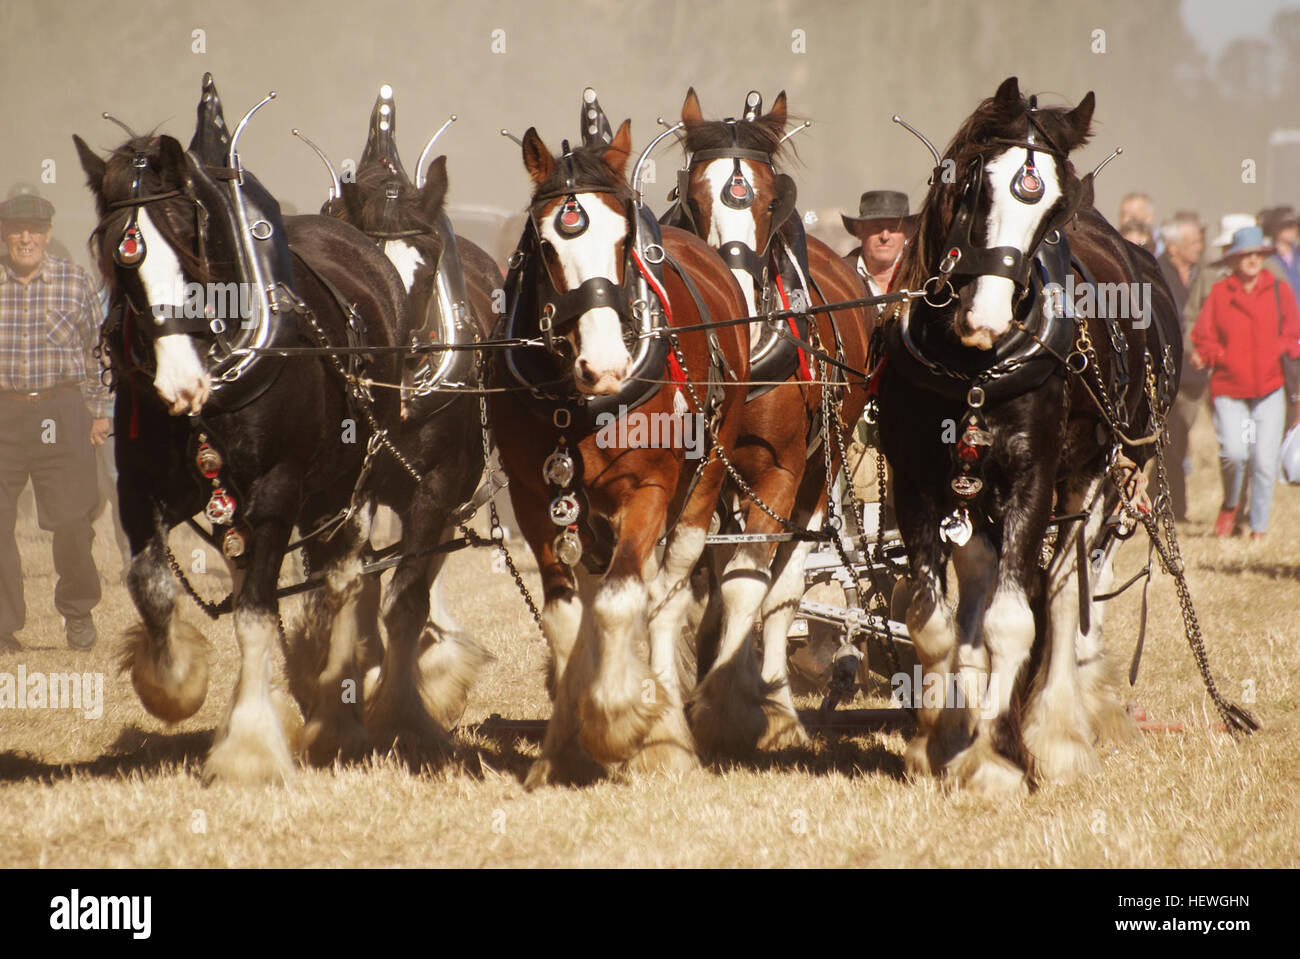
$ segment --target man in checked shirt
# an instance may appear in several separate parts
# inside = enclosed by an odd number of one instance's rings
[[[91,612],[100,599],[100,581],[92,555],[92,516],[98,503],[94,449],[108,439],[111,397],[99,378],[99,365],[91,353],[98,340],[100,311],[92,285],[82,268],[46,253],[54,208],[47,200],[32,194],[19,194],[0,204],[0,234],[6,253],[0,260],[0,652],[22,650],[13,634],[25,625],[22,569],[14,532],[18,499],[29,477],[33,483],[39,527],[53,533],[53,560],[58,579],[54,594],[55,607],[64,617],[68,647],[83,650],[93,647],[97,636]]]

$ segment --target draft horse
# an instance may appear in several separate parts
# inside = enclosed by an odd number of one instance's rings
[[[904,591],[906,621],[924,671],[924,686],[943,691],[943,704],[916,691],[920,727],[904,757],[912,774],[942,774],[975,791],[992,794],[1020,791],[1029,783],[1065,782],[1097,770],[1094,743],[1105,734],[1123,735],[1133,728],[1118,700],[1102,636],[1102,607],[1091,598],[1107,589],[1118,538],[1118,484],[1136,494],[1136,470],[1156,453],[1163,415],[1176,391],[1181,348],[1178,315],[1153,257],[1124,240],[1092,207],[1092,175],[1077,177],[1069,155],[1089,139],[1095,99],[1089,92],[1075,108],[1043,108],[1022,96],[1013,76],[965,120],[936,165],[915,241],[904,254],[898,284],[925,292],[889,327],[880,384],[881,445],[895,474],[897,513],[911,568]],[[1111,283],[1137,284],[1150,291],[1149,311],[1125,316],[1076,307],[1064,293]],[[959,585],[955,614],[946,604],[946,565],[951,556]],[[1039,563],[1053,511],[1059,520],[1049,562]]]
[[[401,378],[403,444],[422,450],[447,450],[435,466],[441,472],[436,487],[444,501],[438,507],[410,513],[412,486],[398,486],[388,504],[406,519],[402,537],[403,560],[388,596],[420,600],[403,586],[408,579],[431,579],[427,621],[420,638],[420,670],[423,698],[441,727],[450,728],[460,717],[473,681],[489,654],[462,631],[442,602],[439,577],[447,553],[426,554],[431,545],[449,537],[457,519],[455,508],[472,500],[483,469],[480,400],[474,393],[477,352],[470,348],[490,332],[493,294],[504,282],[494,259],[473,243],[456,235],[444,208],[448,184],[446,155],[433,159],[415,183],[406,172],[396,145],[397,113],[392,87],[384,84],[371,111],[367,139],[353,178],[340,182],[327,157],[308,140],[332,178],[329,197],[320,211],[361,230],[396,268],[410,304],[412,356],[404,362]],[[333,618],[321,606],[329,598],[320,593],[310,601],[303,632],[290,647],[302,646],[304,657],[318,658],[329,637],[321,635]],[[372,635],[358,650],[363,667],[371,663],[380,645],[374,612],[364,618]],[[362,605],[372,611],[377,608],[379,579],[367,577]],[[330,659],[351,664],[353,652],[335,648]],[[462,349],[427,352],[431,343],[453,344]],[[300,686],[317,670],[293,670]],[[393,700],[367,693],[367,704],[382,704]],[[421,521],[448,523],[446,529],[420,526]],[[297,694],[300,702],[312,696],[309,688]],[[379,677],[396,675],[381,669]]]
[[[867,289],[855,271],[824,243],[805,234],[795,205],[797,188],[790,175],[779,172],[788,115],[784,90],[764,115],[759,93],[749,92],[741,119],[705,120],[694,88],[689,89],[681,111],[687,164],[678,179],[677,201],[662,220],[692,231],[718,250],[740,284],[750,316],[803,304],[818,305],[864,298]],[[822,527],[828,504],[827,462],[832,476],[840,469],[842,427],[853,428],[867,403],[863,377],[850,382],[843,369],[865,370],[873,321],[864,309],[857,307],[777,322],[801,340],[817,347],[841,365],[823,361],[761,322],[751,325],[751,379],[758,381],[749,391],[732,460],[741,476],[768,510],[749,495],[742,509],[745,532],[767,534]],[[700,630],[701,664],[711,663],[693,697],[690,717],[698,744],[708,753],[735,755],[807,741],[792,700],[787,673],[787,635],[804,591],[804,562],[814,543],[806,539],[787,542],[758,542],[739,545],[721,573],[722,623],[718,634]],[[756,615],[762,620],[762,669],[750,638]],[[834,382],[825,389],[814,380]]]
[[[678,681],[677,637],[659,630],[651,638],[649,670],[636,649],[651,619],[680,594],[701,552],[725,469],[717,457],[686,460],[686,429],[707,433],[710,444],[734,445],[748,370],[748,337],[744,325],[692,330],[704,321],[744,317],[745,302],[734,280],[712,249],[689,232],[657,226],[637,205],[624,175],[631,147],[629,120],[611,135],[607,123],[585,124],[584,145],[555,156],[531,127],[522,140],[523,161],[534,186],[527,224],[507,281],[506,335],[532,337],[541,347],[509,351],[494,364],[491,418],[517,521],[538,562],[544,589],[543,627],[552,655],[550,683],[554,705],[539,758],[528,774],[526,786],[590,776],[593,760],[606,770],[691,769],[697,762]],[[647,440],[646,423],[670,430],[671,442]],[[661,560],[655,543],[667,535]]]
[[[394,352],[380,352],[367,367],[345,366],[328,356],[289,360],[266,354],[278,348],[342,345],[364,324],[365,342],[383,348],[407,341],[410,311],[399,275],[365,235],[334,219],[316,216],[283,218],[274,197],[238,162],[237,141],[255,106],[230,135],[211,76],[205,75],[196,131],[188,150],[170,136],[135,136],[103,160],[78,137],[74,138],[101,219],[91,238],[110,292],[110,313],[101,337],[116,377],[115,411],[121,519],[133,552],[127,587],[144,622],[130,629],[123,662],[146,709],[170,723],[186,718],[202,706],[208,683],[206,640],[178,614],[176,580],[184,575],[167,546],[168,530],[190,517],[205,513],[234,575],[233,620],[241,655],[238,682],[203,768],[204,781],[263,782],[289,779],[294,763],[285,725],[293,708],[273,697],[271,652],[280,632],[276,584],[292,528],[309,517],[332,516],[334,521],[313,531],[338,633],[355,632],[360,569],[374,491],[421,478],[411,513],[446,501],[426,472],[434,455],[388,445],[398,429],[398,400],[350,390],[345,380],[362,372],[389,379],[401,373]],[[319,718],[317,739],[342,745],[361,724],[327,667],[308,719]],[[387,685],[395,704],[385,712],[422,734],[438,732],[420,701],[414,669]],[[395,596],[387,621],[390,651],[414,649],[424,618],[419,597]],[[403,590],[427,595],[428,581],[411,582]]]

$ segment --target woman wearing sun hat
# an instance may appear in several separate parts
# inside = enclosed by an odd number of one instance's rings
[[[1219,441],[1224,498],[1215,526],[1216,537],[1233,535],[1239,500],[1249,465],[1251,480],[1249,518],[1252,539],[1262,539],[1266,531],[1276,476],[1285,412],[1285,395],[1282,356],[1300,358],[1300,314],[1290,288],[1263,269],[1264,258],[1273,252],[1257,225],[1237,230],[1220,263],[1227,265],[1231,273],[1212,287],[1191,333],[1193,353],[1189,361],[1194,368],[1211,370],[1209,388],[1214,422]]]

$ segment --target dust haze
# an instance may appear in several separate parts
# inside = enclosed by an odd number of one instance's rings
[[[1300,10],[1278,13],[1266,38],[1234,40],[1213,61],[1201,53],[1181,21],[1179,0],[1132,2],[780,2],[536,2],[532,3],[176,2],[142,0],[128,4],[7,0],[0,10],[0,74],[5,92],[0,196],[19,183],[33,184],[56,204],[55,235],[83,265],[94,215],[70,136],[76,132],[104,151],[120,144],[124,134],[99,116],[108,110],[138,131],[157,130],[189,143],[202,73],[214,73],[230,124],[272,88],[279,96],[252,121],[239,147],[244,162],[292,212],[316,212],[329,186],[323,166],[289,131],[299,127],[339,163],[360,158],[370,108],[382,82],[395,86],[398,142],[411,173],[423,144],[450,113],[459,116],[434,151],[449,154],[450,203],[520,211],[529,190],[517,147],[498,133],[536,127],[550,145],[578,137],[580,90],[592,84],[614,123],[629,116],[638,151],[657,132],[656,117],[676,118],[688,86],[695,85],[707,116],[739,115],[746,91],[758,88],[768,105],[785,88],[792,113],[814,123],[793,141],[799,155],[788,168],[800,185],[800,210],[820,212],[822,235],[841,239],[836,210],[852,211],[866,188],[903,188],[919,206],[931,164],[922,146],[889,120],[897,112],[942,146],[977,102],[1012,73],[1045,104],[1076,103],[1089,89],[1098,94],[1094,141],[1073,156],[1080,171],[1090,169],[1118,145],[1126,151],[1097,181],[1097,206],[1113,220],[1122,194],[1139,189],[1153,194],[1160,221],[1179,208],[1196,209],[1208,223],[1228,211],[1254,212],[1271,203],[1300,201],[1294,181],[1300,167],[1268,143],[1272,130],[1300,126],[1300,108],[1279,91],[1300,89]],[[662,213],[681,150],[665,142],[646,197]]]

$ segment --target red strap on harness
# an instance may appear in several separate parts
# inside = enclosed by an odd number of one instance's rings
[[[635,249],[631,251],[633,260],[640,272],[659,298],[665,315],[665,319],[669,327],[673,326],[673,319],[669,299],[665,291],[652,272],[648,270]],[[687,378],[678,361],[674,352],[670,351],[667,357],[667,362],[670,380],[674,383],[677,390],[681,391],[683,385],[687,382]]]
[[[800,349],[798,350],[799,368],[798,378],[810,382],[812,378],[804,351]],[[779,272],[776,276],[777,288],[782,301],[783,309],[787,311],[790,309],[789,303]],[[787,318],[787,322],[791,332],[796,338],[800,335],[793,316]]]
[[[879,377],[887,362],[889,353],[885,353],[881,360],[877,365],[874,371],[869,375],[866,386],[866,396],[871,397],[878,395],[880,387],[879,381]]]

